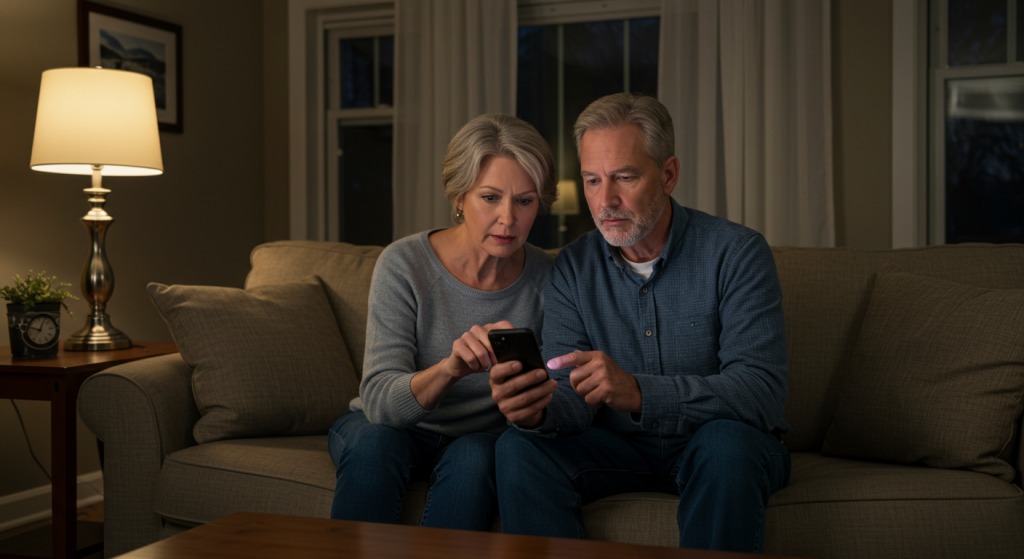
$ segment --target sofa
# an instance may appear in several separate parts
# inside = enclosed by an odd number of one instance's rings
[[[1024,245],[978,245],[892,250],[773,248],[782,288],[790,366],[789,395],[784,414],[791,428],[783,439],[793,458],[789,486],[771,496],[767,510],[765,553],[813,557],[1024,557],[1024,494],[1020,485],[1024,462],[1020,446],[1024,336],[1013,341],[1024,321],[1024,307],[1015,309],[1012,297],[1024,292]],[[204,416],[194,394],[193,369],[179,353],[120,365],[90,377],[81,388],[78,407],[85,424],[105,444],[105,550],[109,558],[240,510],[314,517],[328,517],[336,473],[327,451],[326,429],[301,435],[230,438],[197,444],[197,423]],[[245,291],[318,277],[351,360],[340,401],[355,397],[363,358],[368,291],[375,261],[382,248],[326,242],[280,241],[255,247]],[[606,498],[583,506],[588,539],[665,546],[677,546],[676,496],[637,492]],[[425,501],[426,484],[419,480],[408,486],[400,522],[416,524]],[[916,380],[951,363],[986,361],[998,361],[954,371],[951,379],[977,379],[952,385],[930,379],[915,388]],[[981,439],[987,423],[996,430],[996,449],[982,452],[968,447],[968,462],[947,458]],[[967,318],[956,314],[988,296],[995,302]],[[948,319],[953,322],[951,343],[943,333],[925,329]],[[909,283],[882,297],[880,285],[893,279]],[[969,291],[948,310],[946,303],[962,288]],[[908,378],[898,376],[924,362],[932,363]],[[1010,340],[989,341],[1010,330]],[[974,400],[965,395],[984,385]],[[180,324],[174,338],[182,348]],[[920,322],[899,325],[901,318]]]

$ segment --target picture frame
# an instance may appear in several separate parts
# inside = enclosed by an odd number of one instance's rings
[[[113,68],[138,72],[153,78],[159,129],[168,132],[183,133],[182,58],[182,26],[87,0],[78,0],[78,13],[79,66]]]

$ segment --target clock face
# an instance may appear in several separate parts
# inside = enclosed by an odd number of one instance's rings
[[[56,321],[50,316],[43,313],[31,318],[24,332],[24,338],[26,343],[34,347],[41,348],[46,348],[56,343],[56,338],[58,334],[58,327]]]

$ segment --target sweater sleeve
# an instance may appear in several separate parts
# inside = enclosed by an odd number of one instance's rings
[[[416,372],[417,337],[416,332],[418,306],[411,281],[413,264],[402,257],[398,251],[386,249],[379,258],[372,279],[368,304],[368,318],[363,377],[359,388],[364,412],[370,422],[400,428],[411,427],[424,420],[431,412],[422,408],[411,391],[411,380]]]

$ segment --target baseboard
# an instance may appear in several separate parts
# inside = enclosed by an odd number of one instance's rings
[[[50,485],[46,485],[10,495],[0,497],[0,533],[28,524],[52,517],[52,494]],[[103,501],[103,481],[101,470],[85,474],[77,477],[77,509]]]

